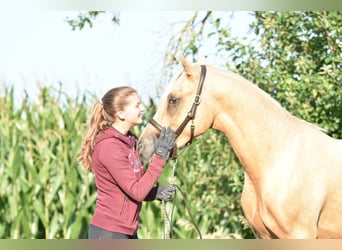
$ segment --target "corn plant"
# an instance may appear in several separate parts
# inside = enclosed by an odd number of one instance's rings
[[[80,97],[75,101],[60,90],[42,87],[37,101],[33,101],[27,94],[19,104],[15,102],[14,88],[5,87],[0,98],[1,109],[0,122],[1,149],[0,162],[0,238],[74,238],[85,237],[90,214],[95,202],[95,195],[92,176],[87,174],[78,165],[77,161],[81,140],[82,127],[87,118],[88,113],[85,96]]]

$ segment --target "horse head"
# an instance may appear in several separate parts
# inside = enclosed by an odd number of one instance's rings
[[[169,127],[175,131],[177,136],[176,145],[177,148],[182,147],[191,141],[193,137],[196,137],[204,133],[212,125],[213,117],[210,95],[207,90],[208,80],[205,76],[206,66],[190,63],[181,55],[181,61],[184,69],[174,77],[169,84],[161,99],[157,110],[152,120],[153,122],[147,125],[140,136],[139,151],[140,159],[145,162],[149,161],[154,151],[156,139],[159,135],[159,131],[158,127]]]

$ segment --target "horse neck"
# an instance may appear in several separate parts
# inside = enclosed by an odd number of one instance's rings
[[[213,128],[222,131],[228,138],[232,147],[245,168],[246,172],[251,172],[260,173],[261,168],[267,168],[268,165],[277,158],[277,154],[281,148],[280,143],[284,143],[285,138],[289,136],[289,128],[294,125],[294,118],[273,99],[259,88],[242,77],[229,73],[218,73],[211,85],[215,85],[214,89],[218,90],[211,98],[217,101],[212,105],[216,105],[215,110],[218,110],[213,123]]]

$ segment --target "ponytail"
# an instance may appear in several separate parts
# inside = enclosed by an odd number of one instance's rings
[[[93,150],[95,145],[94,144],[96,135],[100,132],[104,130],[109,127],[110,123],[108,121],[105,117],[106,115],[104,111],[103,106],[100,102],[97,102],[94,106],[91,115],[89,126],[83,137],[83,138],[80,155],[78,159],[79,161],[87,171],[92,172],[93,172],[91,161],[91,154]]]

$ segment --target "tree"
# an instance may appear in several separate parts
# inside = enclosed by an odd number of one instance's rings
[[[257,46],[247,46],[245,50],[235,42],[231,43],[229,39],[218,42],[218,46],[225,49],[232,56],[241,54],[245,60],[235,57],[234,69],[238,72],[257,84],[272,95],[293,114],[318,125],[326,130],[332,137],[341,138],[342,132],[342,100],[341,96],[342,92],[341,78],[342,68],[342,43],[341,39],[342,29],[339,24],[342,20],[340,12],[255,12],[255,21],[251,26],[257,37]]]
[[[67,17],[66,19],[67,23],[71,26],[72,30],[78,30],[76,29],[82,30],[85,26],[89,25],[90,28],[94,27],[93,26],[93,21],[101,14],[105,12],[103,11],[90,11],[86,12],[79,12],[77,16],[78,17],[73,18]],[[120,14],[118,13],[114,13],[112,19],[112,21],[115,25],[119,25],[120,23]]]

